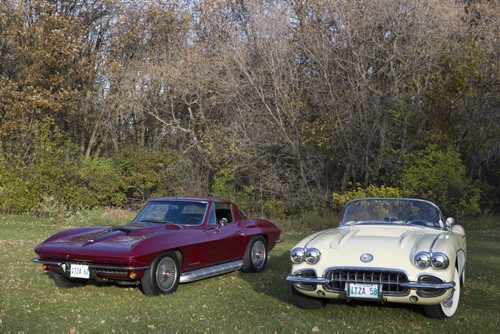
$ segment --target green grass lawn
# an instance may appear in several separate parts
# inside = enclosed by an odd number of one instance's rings
[[[312,311],[301,310],[289,303],[290,287],[284,280],[290,269],[288,250],[304,235],[283,233],[284,242],[280,244],[271,252],[267,270],[263,273],[247,274],[236,272],[187,284],[182,284],[174,294],[158,297],[144,297],[139,288],[123,287],[112,285],[92,285],[70,289],[58,289],[47,275],[42,272],[36,264],[30,262],[35,256],[33,247],[52,234],[71,225],[84,225],[87,221],[83,218],[61,221],[28,217],[0,216],[0,332],[26,333],[49,332],[231,332],[391,332],[399,331],[452,332],[500,332],[500,293],[497,280],[500,275],[500,233],[495,223],[495,230],[469,231],[466,285],[462,292],[459,309],[453,318],[442,321],[427,318],[420,308],[410,305],[332,302],[323,309]],[[102,218],[113,223],[124,222],[127,217],[107,217]]]

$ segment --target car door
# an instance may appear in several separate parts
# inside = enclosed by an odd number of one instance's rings
[[[240,228],[237,221],[233,220],[235,216],[233,212],[231,205],[227,203],[212,203],[206,231],[210,240],[210,244],[207,250],[206,259],[212,264],[221,263],[241,259],[243,255],[244,241],[244,233]],[[227,222],[223,224],[220,222],[225,218]]]

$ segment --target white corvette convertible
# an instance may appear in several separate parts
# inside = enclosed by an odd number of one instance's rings
[[[309,236],[302,240],[291,250],[292,272],[286,279],[292,284],[292,299],[298,307],[309,309],[322,307],[330,299],[340,299],[353,300],[359,299],[383,302],[422,304],[428,317],[443,319],[454,315],[458,307],[461,286],[465,283],[466,241],[465,232],[462,226],[456,224],[453,218],[444,219],[440,210],[434,203],[420,199],[394,198],[365,198],[352,200],[345,206],[339,227],[322,231]]]

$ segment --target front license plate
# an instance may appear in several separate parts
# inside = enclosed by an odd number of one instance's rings
[[[355,298],[364,298],[379,299],[380,297],[380,292],[379,285],[377,284],[357,284],[351,283],[348,287],[348,297]]]
[[[75,278],[80,278],[89,279],[90,276],[89,269],[88,265],[71,264],[70,267],[70,277]]]

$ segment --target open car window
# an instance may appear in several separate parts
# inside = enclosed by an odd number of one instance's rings
[[[215,208],[215,213],[217,221],[219,221],[223,218],[227,218],[229,224],[233,222],[233,218],[231,209],[229,204],[223,203],[216,203]]]

